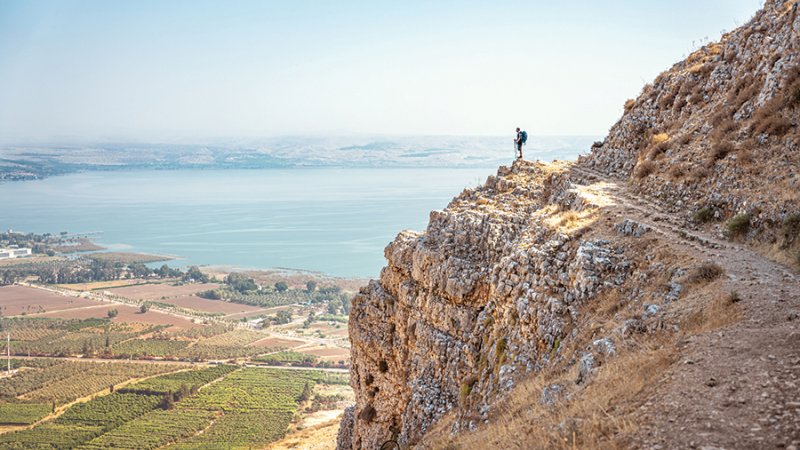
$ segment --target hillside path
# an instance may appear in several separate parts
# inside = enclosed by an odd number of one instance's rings
[[[654,381],[654,392],[641,407],[642,427],[634,435],[632,447],[651,449],[755,449],[784,448],[788,450],[800,450],[800,277],[788,268],[764,257],[747,247],[719,239],[693,227],[683,219],[665,212],[654,203],[636,195],[627,188],[627,182],[610,178],[596,171],[576,165],[571,168],[571,175],[582,196],[604,196],[613,203],[609,210],[621,219],[627,218],[648,226],[674,244],[697,254],[698,259],[712,261],[726,270],[725,290],[739,293],[744,316],[741,321],[713,331],[692,336],[680,342],[680,360],[666,373]]]

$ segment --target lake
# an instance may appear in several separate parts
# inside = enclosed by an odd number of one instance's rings
[[[179,260],[168,262],[172,266],[201,265],[226,265],[238,268],[265,268],[280,267],[317,271],[336,276],[376,277],[384,264],[383,249],[402,229],[424,230],[431,210],[444,208],[463,189],[481,184],[496,168],[474,169],[441,169],[297,168],[293,169],[84,172],[33,181],[0,183],[0,228],[39,233],[67,231],[71,233],[103,232],[94,240],[108,249],[175,255]]]

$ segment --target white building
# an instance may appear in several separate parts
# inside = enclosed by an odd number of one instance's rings
[[[10,259],[31,256],[32,252],[30,248],[2,248],[0,251],[0,260],[5,259]]]

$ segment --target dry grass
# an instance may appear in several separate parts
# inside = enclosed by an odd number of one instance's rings
[[[659,133],[652,136],[651,141],[654,144],[660,144],[666,142],[670,139],[670,136],[666,133]]]
[[[673,340],[665,334],[651,336],[635,348],[609,359],[588,385],[573,392],[570,400],[564,400],[549,408],[539,403],[544,387],[558,382],[567,389],[572,383],[572,373],[542,373],[523,382],[499,405],[489,424],[480,428],[476,432],[450,436],[447,430],[452,423],[453,417],[442,420],[424,440],[421,447],[443,449],[501,448],[506,449],[611,449],[626,448],[624,438],[637,429],[637,406],[655,385],[655,381],[670,367],[677,357]]]
[[[681,325],[685,331],[693,334],[711,331],[718,329],[741,320],[743,316],[742,308],[737,304],[742,300],[737,292],[724,292],[716,295],[700,309],[689,315],[684,320]]]
[[[735,146],[729,141],[723,141],[716,143],[712,144],[711,152],[710,153],[708,163],[709,165],[713,165],[718,161],[725,158],[729,154],[736,150]]]
[[[685,165],[678,163],[674,164],[669,168],[668,173],[673,180],[677,180],[681,179],[687,175],[688,171]]]
[[[580,211],[570,210],[563,210],[560,206],[552,204],[544,208],[540,211],[544,222],[547,226],[564,234],[571,235],[582,229],[584,229],[589,226],[597,220],[597,210],[593,208],[586,208]]]
[[[634,177],[639,180],[643,179],[655,172],[656,168],[656,164],[649,160],[644,160],[639,162],[636,166],[634,170]]]
[[[747,147],[740,147],[737,152],[737,161],[741,164],[745,166],[750,166],[753,162],[753,158],[752,151]]]
[[[687,277],[687,282],[691,284],[701,284],[708,283],[717,279],[722,276],[725,272],[724,268],[715,263],[707,262],[698,266],[691,271]]]
[[[765,133],[769,135],[781,136],[787,133],[793,126],[791,120],[785,116],[784,112],[788,109],[797,106],[800,102],[800,67],[793,67],[787,71],[784,80],[784,89],[755,112],[753,119],[754,127],[754,131],[758,134]]]
[[[626,113],[630,111],[634,106],[635,104],[635,100],[633,99],[628,99],[624,104],[624,110]]]

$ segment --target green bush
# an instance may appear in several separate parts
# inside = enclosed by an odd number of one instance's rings
[[[701,223],[706,223],[714,219],[714,209],[710,207],[706,206],[695,212],[693,216],[693,221]]]
[[[784,219],[783,224],[782,230],[784,237],[785,241],[788,243],[792,242],[800,233],[800,214],[795,213],[788,216]]]
[[[733,237],[738,236],[745,234],[749,231],[750,227],[750,223],[751,217],[748,213],[737,214],[737,215],[730,219],[726,225],[726,229],[729,236]]]

